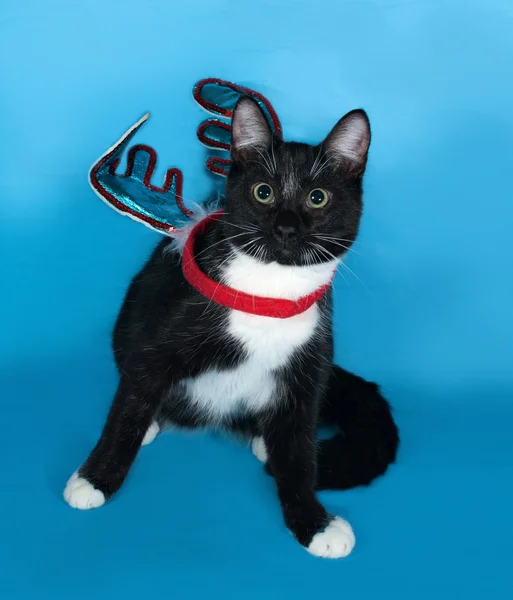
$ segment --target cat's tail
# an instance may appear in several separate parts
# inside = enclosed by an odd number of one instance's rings
[[[378,386],[346,371],[337,366],[333,366],[329,384],[321,411],[321,421],[338,426],[339,432],[329,439],[321,441],[318,453],[318,489],[346,489],[362,485],[368,485],[375,479],[385,473],[389,465],[395,461],[399,440],[399,434],[387,401],[381,394]]]

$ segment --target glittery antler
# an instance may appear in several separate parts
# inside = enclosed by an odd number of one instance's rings
[[[265,114],[275,135],[281,137],[283,131],[278,117],[270,102],[261,94],[255,91],[230,82],[214,78],[201,79],[194,87],[193,96],[197,103],[208,112],[225,120],[217,118],[209,118],[201,123],[197,131],[198,138],[203,145],[226,154],[230,150],[231,132],[231,120],[234,107],[241,96],[249,96],[257,101]],[[219,175],[226,176],[229,170],[230,164],[230,158],[216,155],[207,158],[206,165],[211,172]]]
[[[127,155],[127,167],[123,174],[116,172],[123,154],[127,149],[130,141],[150,115],[146,114],[125,133],[90,169],[89,180],[93,189],[102,200],[119,212],[141,222],[159,232],[165,234],[170,234],[183,226],[191,215],[190,211],[185,208],[182,197],[183,177],[182,172],[174,167],[167,170],[162,188],[151,183],[158,155],[151,147],[139,144],[130,148]],[[260,93],[227,81],[208,77],[199,81],[194,87],[193,94],[195,99],[203,108],[216,117],[207,119],[200,124],[197,133],[199,140],[208,147],[219,152],[209,157],[206,164],[209,171],[223,176],[227,175],[230,165],[229,154],[231,135],[231,119],[235,105],[241,96],[249,96],[257,101],[265,114],[275,135],[281,137],[281,124],[270,102]]]
[[[149,112],[129,129],[90,169],[89,180],[92,187],[99,197],[119,212],[143,223],[161,233],[167,234],[171,233],[181,226],[185,216],[190,216],[190,212],[184,207],[182,196],[183,178],[182,172],[174,167],[167,170],[162,187],[155,186],[151,182],[157,159],[157,154],[151,147],[139,144],[131,147],[128,153],[125,173],[117,175],[116,170],[119,165],[121,158],[131,139],[149,117]]]

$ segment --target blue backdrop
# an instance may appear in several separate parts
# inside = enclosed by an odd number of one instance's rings
[[[311,598],[326,594],[349,599],[451,597],[512,599],[513,521],[510,508],[513,489],[513,278],[511,174],[513,155],[513,7],[510,0],[351,1],[329,0],[142,2],[134,0],[2,0],[0,7],[0,121],[1,392],[0,597],[5,598],[143,598],[161,595],[180,598]],[[318,142],[344,112],[363,105],[371,117],[373,139],[366,183],[366,207],[358,252],[347,261],[350,269],[336,281],[337,357],[345,366],[382,383],[396,410],[403,438],[399,460],[386,477],[368,489],[322,494],[328,508],[350,519],[358,536],[355,552],[346,560],[327,562],[308,556],[285,532],[272,484],[248,449],[214,436],[164,435],[142,452],[124,488],[107,507],[86,513],[71,510],[61,498],[65,481],[95,443],[117,382],[108,339],[127,284],[160,236],[105,207],[87,186],[87,171],[92,162],[148,109],[153,116],[136,139],[159,149],[160,176],[168,165],[184,169],[184,197],[200,201],[213,185],[203,166],[204,152],[194,132],[204,113],[191,101],[192,84],[212,75],[263,91],[273,102],[289,139]]]

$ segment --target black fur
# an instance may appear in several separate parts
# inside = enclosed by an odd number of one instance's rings
[[[121,487],[147,430],[153,420],[191,428],[214,425],[248,438],[263,435],[269,455],[267,468],[275,479],[286,524],[301,544],[308,546],[313,536],[324,528],[331,518],[315,496],[315,489],[344,489],[367,484],[382,474],[395,459],[399,437],[389,407],[377,386],[332,365],[333,355],[331,292],[319,302],[321,321],[309,342],[295,351],[286,367],[276,370],[276,399],[268,409],[255,413],[242,409],[217,422],[190,402],[179,382],[213,369],[220,371],[238,366],[248,355],[242,343],[226,334],[228,310],[205,299],[183,280],[179,253],[168,250],[169,240],[163,240],[130,286],[114,330],[113,349],[121,380],[100,440],[78,473],[109,497]],[[269,130],[255,114],[262,133],[255,146],[238,146],[239,138],[248,134],[237,127],[238,106],[235,111],[233,130],[233,166],[228,179],[224,216],[202,241],[197,253],[199,265],[214,279],[219,276],[234,244],[244,251],[256,253],[262,261],[294,265],[322,262],[341,255],[357,236],[362,204],[361,180],[365,166],[370,133],[345,157],[328,137],[321,147],[272,140]],[[304,196],[313,186],[327,189],[331,198],[324,209],[312,209],[305,205]],[[277,200],[271,205],[260,204],[251,196],[255,182],[266,182],[274,187]],[[338,425],[339,431],[332,439],[316,442],[317,427],[322,421]],[[368,121],[362,110],[340,121],[330,136],[340,135],[354,117],[362,129]],[[250,224],[262,233],[258,243],[250,244],[254,234],[243,229]],[[311,171],[316,158],[323,170],[313,182]],[[291,172],[299,192],[285,193],[286,184],[291,188]],[[313,239],[322,250],[303,251]]]

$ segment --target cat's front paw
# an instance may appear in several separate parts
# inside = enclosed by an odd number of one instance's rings
[[[105,502],[105,496],[101,490],[97,489],[86,479],[82,477],[76,471],[69,480],[66,486],[63,494],[66,501],[70,506],[77,509],[86,510],[102,506]]]
[[[310,543],[306,548],[309,553],[316,556],[324,558],[342,558],[348,556],[355,546],[355,537],[352,529],[349,523],[339,517],[334,517],[324,530],[315,534]]]

